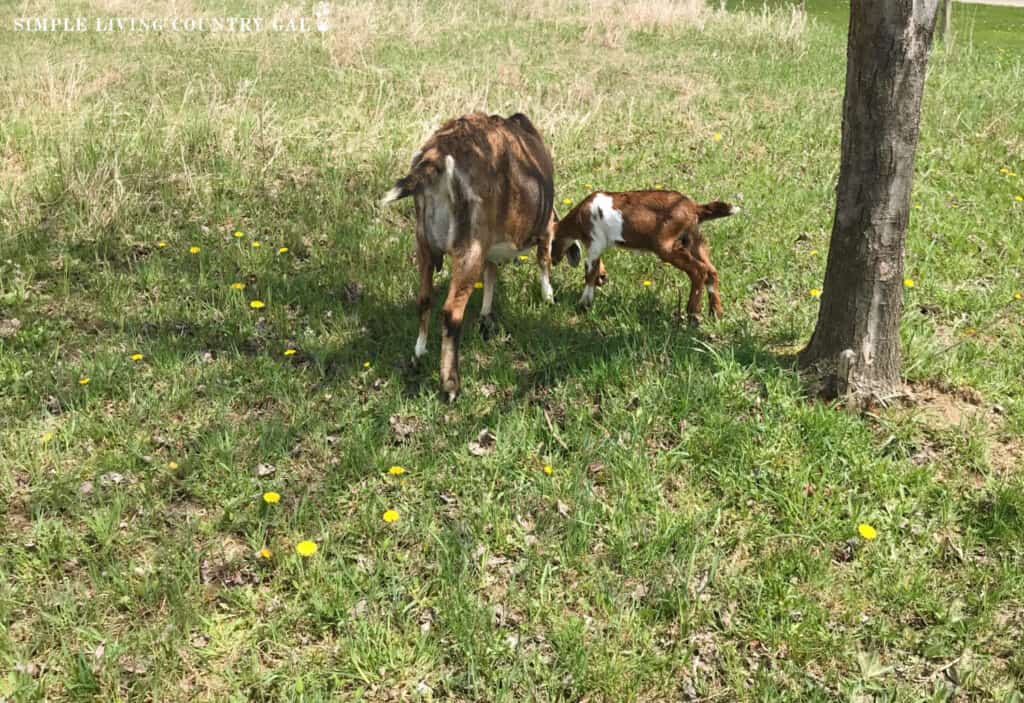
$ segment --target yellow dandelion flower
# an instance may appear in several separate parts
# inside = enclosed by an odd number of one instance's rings
[[[858,532],[863,539],[868,540],[874,540],[877,536],[877,532],[874,527],[867,523],[860,523],[858,526]]]
[[[166,248],[168,245],[166,241],[160,241],[156,244],[158,248]]]
[[[406,471],[404,467],[395,465],[389,468],[388,473],[395,476],[401,475],[405,473]]]
[[[968,328],[963,331],[964,336],[974,336],[977,332],[975,328]]]
[[[1014,199],[1017,202],[1024,202],[1024,196],[1020,195],[1016,195]]]
[[[296,544],[295,549],[300,556],[307,557],[315,555],[318,549],[318,546],[314,541],[304,540]]]
[[[483,288],[483,282],[479,281],[475,283],[474,284],[473,288],[478,290]]]
[[[277,492],[269,491],[264,493],[262,497],[264,502],[268,504],[276,504],[280,502],[281,496]]]
[[[567,206],[571,205],[573,201],[569,198],[564,198],[562,202],[562,204]]]
[[[1001,167],[998,171],[1002,174],[1007,175],[1011,173],[1010,169],[1009,169],[1005,167]]]
[[[280,247],[278,250],[278,254],[283,254],[288,252],[290,248],[286,247]]]
[[[258,553],[259,558],[266,560],[269,560],[273,555],[272,551],[265,547],[260,549]]]
[[[78,382],[80,386],[81,385],[84,386],[89,384],[91,380],[89,377],[81,377]]]
[[[1020,301],[1020,300],[1024,299],[1024,293],[1020,292],[1016,292],[1013,296],[1014,300]]]
[[[641,283],[645,287],[649,287],[652,285],[652,281],[648,279],[646,279]]]
[[[179,466],[177,462],[172,460],[167,463],[167,468],[173,471],[174,470],[178,470]]]
[[[135,362],[143,360],[144,356],[143,354],[139,353],[135,353],[130,356],[130,360]]]
[[[54,436],[52,432],[45,432],[40,438],[40,442],[43,444],[50,442]]]
[[[656,184],[654,188],[660,190],[664,188],[664,185],[660,184]]]
[[[590,183],[585,183],[585,188],[590,189],[594,188],[592,187],[594,186]]]
[[[255,241],[251,242],[251,247],[254,248],[260,248],[261,246],[261,242],[259,241]]]
[[[245,288],[245,284],[241,282],[233,282],[230,287],[235,290],[242,290]]]
[[[814,298],[818,298],[822,295],[822,290],[817,288],[813,288],[809,290],[809,295]]]
[[[236,231],[233,233],[233,237],[238,238],[242,238],[244,235],[242,231]]]
[[[366,361],[364,362],[363,363],[363,368],[369,369],[371,367],[371,363],[370,361]]]
[[[286,356],[292,356],[296,354],[297,350],[293,348],[288,348],[283,351],[283,355]]]
[[[813,249],[808,253],[812,256],[817,256],[819,253],[817,249]]]
[[[723,137],[721,133],[714,133],[712,136],[713,141],[717,141],[715,142],[721,141]]]
[[[903,282],[903,285],[907,288],[912,288],[916,285],[914,280],[910,278],[905,278]]]
[[[252,300],[249,304],[252,309],[261,309],[265,307],[265,303],[260,300]]]
[[[1012,172],[1012,170],[1008,175],[1008,177],[1014,178],[1018,177],[1018,174],[1016,172]]]
[[[381,518],[387,523],[394,523],[399,519],[399,515],[397,511],[392,509],[384,512]]]
[[[553,474],[553,467],[550,465],[546,465],[543,467],[543,471],[546,475],[550,475],[549,476]]]
[[[919,204],[915,204],[914,203],[913,208],[917,210],[921,210],[923,209],[921,205]]]
[[[519,258],[519,260],[524,262],[528,261],[528,258],[530,258],[526,255],[521,255],[517,258]]]
[[[189,253],[194,255],[199,253],[201,250],[199,246],[194,246],[194,245],[189,248]]]

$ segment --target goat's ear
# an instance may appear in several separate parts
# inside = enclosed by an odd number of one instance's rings
[[[566,254],[569,264],[573,267],[577,267],[579,264],[582,257],[581,248],[578,241],[574,241],[568,249],[567,248]]]

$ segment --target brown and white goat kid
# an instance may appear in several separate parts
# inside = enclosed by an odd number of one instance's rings
[[[691,321],[698,321],[703,290],[707,288],[709,299],[709,311],[714,317],[722,314],[718,272],[711,263],[707,244],[700,231],[700,223],[738,213],[739,208],[718,200],[703,205],[677,192],[661,190],[610,193],[596,192],[589,195],[555,225],[553,249],[556,264],[566,253],[572,258],[580,256],[574,248],[576,240],[586,245],[585,287],[580,303],[585,306],[593,301],[595,286],[600,285],[604,272],[600,257],[604,252],[615,247],[651,252],[687,274],[691,282],[687,311]]]
[[[518,113],[507,118],[475,112],[452,120],[441,126],[414,155],[410,170],[382,199],[383,204],[413,195],[416,213],[417,262],[420,274],[418,301],[420,324],[414,354],[414,361],[426,352],[435,271],[440,271],[444,254],[452,256],[450,287],[444,304],[440,377],[443,391],[451,401],[459,392],[458,349],[466,304],[482,274],[484,286],[481,325],[486,330],[493,323],[492,308],[498,266],[536,246],[542,291],[546,301],[554,300],[550,282],[551,242],[553,226],[553,169],[550,154],[537,130],[526,116]]]

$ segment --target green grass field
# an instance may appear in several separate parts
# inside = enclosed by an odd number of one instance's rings
[[[903,351],[914,400],[861,417],[815,399],[791,359],[812,331],[831,225],[845,67],[845,20],[812,4],[809,18],[788,7],[719,10],[630,0],[336,2],[326,34],[38,33],[12,31],[15,16],[166,16],[164,3],[99,0],[0,4],[0,650],[0,700],[25,701],[731,701],[1023,701],[1024,681],[1024,301],[1024,176],[1024,46],[980,27],[1020,25],[1024,11],[973,7],[957,15],[977,30],[932,53],[908,240]],[[702,200],[722,197],[743,206],[743,215],[706,225],[727,308],[725,319],[691,330],[676,314],[689,282],[654,258],[615,253],[592,311],[580,313],[581,269],[555,269],[556,305],[542,304],[532,260],[502,269],[496,308],[505,333],[485,343],[475,331],[480,292],[471,301],[462,359],[464,396],[452,407],[438,400],[438,317],[424,369],[409,367],[416,331],[412,206],[376,206],[433,125],[476,108],[530,114],[555,153],[557,200],[576,201],[593,189],[675,188]],[[180,1],[179,16],[311,14],[264,3]],[[487,428],[497,442],[479,457],[468,446]],[[318,545],[311,557],[295,552],[304,539]]]

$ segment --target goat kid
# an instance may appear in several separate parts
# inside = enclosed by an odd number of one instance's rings
[[[382,199],[382,205],[413,195],[416,214],[417,261],[420,277],[418,300],[420,323],[414,354],[414,362],[426,352],[433,291],[433,274],[441,269],[445,253],[452,257],[451,280],[443,311],[441,385],[450,402],[459,392],[458,352],[465,308],[476,282],[483,278],[484,285],[481,324],[485,332],[493,323],[492,307],[498,266],[536,246],[543,297],[553,302],[550,272],[553,226],[553,169],[550,154],[537,130],[525,115],[517,113],[507,118],[476,112],[452,120],[441,126],[414,155],[410,170]]]
[[[587,248],[585,267],[585,287],[580,303],[587,307],[593,300],[595,286],[602,284],[605,275],[601,257],[604,252],[615,247],[651,252],[687,274],[691,282],[687,311],[691,322],[699,321],[703,289],[707,287],[710,315],[719,317],[723,312],[719,290],[719,276],[710,259],[707,244],[700,231],[700,223],[738,213],[739,208],[721,201],[699,204],[690,198],[674,191],[654,190],[612,193],[593,192],[554,225],[553,260],[556,264],[566,255],[575,266],[580,256],[577,242],[582,242]]]

